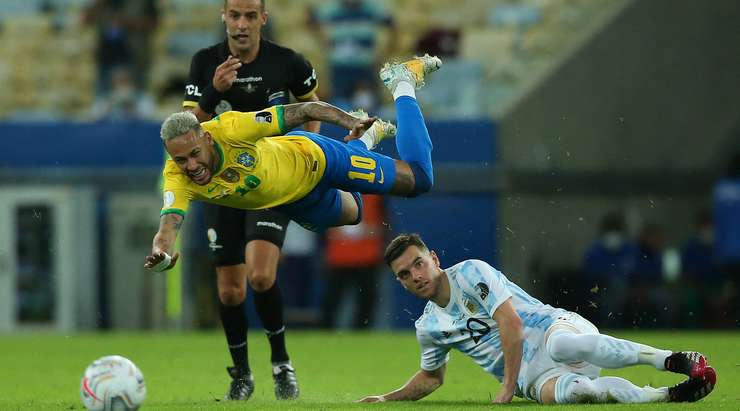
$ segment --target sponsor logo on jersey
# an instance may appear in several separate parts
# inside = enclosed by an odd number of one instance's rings
[[[249,76],[251,77],[237,78],[234,81],[234,83],[247,83],[260,82],[264,79],[260,76]]]
[[[251,83],[247,83],[246,85],[240,87],[244,92],[248,93],[252,93],[257,90],[258,87],[255,85]]]
[[[485,300],[489,294],[489,289],[488,287],[485,283],[481,282],[474,287],[475,291],[479,294],[482,300]]]
[[[273,222],[267,221],[259,221],[255,224],[259,227],[268,227],[273,228],[279,231],[283,231],[283,226],[280,225]]]
[[[164,208],[166,208],[170,207],[174,204],[175,200],[175,196],[174,192],[170,191],[166,191],[164,194],[163,199]]]
[[[316,73],[315,68],[313,71],[312,69],[312,74],[303,82],[306,86],[310,86],[316,79]]]
[[[189,84],[185,86],[186,90],[186,94],[192,96],[201,97],[202,95],[199,91],[199,90],[198,86],[191,84]]]
[[[212,228],[208,228],[207,233],[207,237],[209,241],[209,248],[214,251],[217,249],[223,248],[223,246],[216,243],[217,239],[218,241],[218,236],[216,230]]]
[[[262,111],[264,112],[260,112],[255,115],[255,121],[258,123],[272,123],[272,113],[268,111]]]
[[[237,163],[249,168],[254,166],[256,162],[255,157],[251,155],[247,152],[242,152],[237,158]]]
[[[238,172],[231,168],[227,168],[220,176],[221,178],[226,181],[230,183],[233,183],[239,181],[240,177]]]

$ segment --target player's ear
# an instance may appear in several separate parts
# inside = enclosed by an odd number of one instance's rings
[[[223,10],[220,16],[221,20],[221,22],[225,23],[225,13]]]
[[[267,11],[263,11],[261,16],[262,20],[262,26],[264,26],[267,24],[268,18],[268,13]]]
[[[432,258],[432,260],[436,263],[434,264],[438,267],[440,266],[440,262],[438,257],[434,250],[430,250],[430,254]]]

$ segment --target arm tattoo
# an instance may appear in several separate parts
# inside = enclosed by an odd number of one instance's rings
[[[320,121],[332,123],[348,129],[351,129],[356,119],[347,113],[334,106],[324,102],[318,101],[314,102],[309,102],[290,104],[283,106],[284,121],[286,128],[294,128],[308,121]]]

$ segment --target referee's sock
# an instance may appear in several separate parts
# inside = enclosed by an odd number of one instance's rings
[[[245,304],[243,302],[235,306],[229,306],[219,303],[219,312],[226,337],[229,350],[235,367],[236,367],[246,372],[250,372],[247,355],[247,319],[245,311]]]
[[[285,341],[285,330],[283,314],[283,303],[282,292],[276,280],[271,288],[263,292],[255,292],[255,306],[263,325],[271,347],[271,361],[273,364],[278,363],[284,363],[289,361],[289,357],[287,351]]]
[[[397,125],[396,144],[399,157],[410,165],[415,177],[415,186],[413,194],[417,195],[430,190],[433,185],[433,170],[431,157],[432,143],[422,114],[416,99],[408,95],[401,95],[395,98],[395,104],[397,112]],[[400,81],[399,86],[405,83]]]

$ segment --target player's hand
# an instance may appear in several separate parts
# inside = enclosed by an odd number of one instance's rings
[[[159,272],[171,269],[175,266],[180,254],[179,252],[175,252],[175,254],[170,258],[167,253],[159,249],[154,249],[151,254],[146,257],[144,267],[149,270]],[[169,264],[166,263],[169,258]]]
[[[367,403],[384,402],[386,401],[385,397],[381,395],[376,395],[378,396],[367,396],[359,400],[358,400],[354,402],[361,403]]]
[[[224,62],[216,68],[213,79],[213,86],[218,92],[222,93],[230,89],[237,76],[237,71],[242,65],[241,61],[237,58],[230,55],[225,62]]]
[[[356,119],[348,135],[344,137],[344,141],[346,142],[360,138],[372,125],[378,118],[374,116],[366,119]]]
[[[493,403],[500,404],[504,404],[509,403],[512,401],[514,394],[514,389],[510,389],[502,388],[500,390],[493,401]]]

